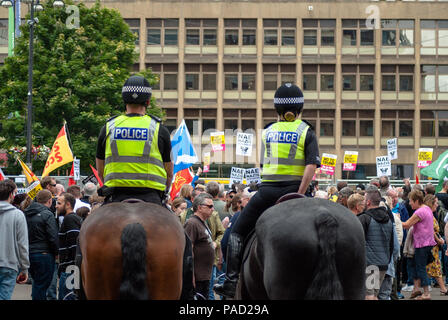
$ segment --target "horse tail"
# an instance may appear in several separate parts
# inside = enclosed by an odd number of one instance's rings
[[[149,296],[146,280],[146,232],[142,225],[138,223],[135,223],[126,225],[122,232],[121,238],[122,256],[122,280],[119,291],[120,299],[125,300],[147,300]]]
[[[311,285],[307,291],[304,299],[321,300],[341,300],[344,298],[342,285],[339,278],[336,265],[336,252],[337,232],[338,224],[335,218],[327,213],[325,213],[318,216],[315,221],[317,231],[319,251],[317,266]]]

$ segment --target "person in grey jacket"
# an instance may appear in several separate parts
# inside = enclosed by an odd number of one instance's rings
[[[49,190],[43,189],[36,195],[35,200],[24,211],[28,226],[30,263],[30,273],[33,279],[32,288],[32,300],[47,300],[46,292],[51,283],[55,266],[55,258],[58,254],[58,226],[53,214],[50,210],[52,203],[52,194]]]
[[[2,180],[0,183],[0,300],[10,300],[12,296],[15,287],[16,281],[21,284],[25,283],[28,279],[28,269],[30,265],[28,250],[28,233],[26,220],[23,212],[18,209],[11,204],[17,191],[17,187],[13,181],[9,180]]]
[[[366,241],[366,260],[367,266],[374,266],[378,267],[379,273],[379,285],[383,282],[389,264],[393,253],[394,245],[393,222],[387,211],[387,209],[379,206],[381,201],[381,195],[379,191],[376,187],[369,187],[366,191],[366,211],[358,215],[358,217],[363,227]],[[366,299],[371,300],[376,300],[380,288],[366,288]]]

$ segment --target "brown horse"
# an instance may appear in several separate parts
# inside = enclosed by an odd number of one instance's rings
[[[183,256],[185,244],[185,237],[183,229],[177,217],[167,210],[159,205],[144,202],[132,203],[122,203],[107,204],[95,210],[83,223],[80,232],[79,239],[82,256],[81,271],[83,288],[87,299],[100,300],[134,299],[139,300],[151,299],[158,300],[172,300],[180,298],[182,287]]]

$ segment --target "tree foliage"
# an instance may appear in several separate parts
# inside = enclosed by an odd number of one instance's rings
[[[82,3],[76,4],[79,9],[79,28],[71,29],[67,27],[71,12],[63,9],[52,8],[51,1],[44,4],[44,10],[36,13],[39,21],[35,28],[33,78],[33,118],[32,133],[33,145],[46,145],[51,147],[65,119],[69,130],[73,154],[81,160],[81,170],[90,175],[89,163],[94,165],[95,160],[97,137],[101,128],[109,118],[124,111],[124,104],[121,97],[121,89],[125,81],[131,74],[132,67],[139,57],[135,50],[135,37],[117,10],[101,7],[99,1],[89,9]],[[21,27],[22,36],[16,40],[15,54],[5,60],[5,64],[0,69],[0,119],[2,119],[1,142],[0,148],[8,148],[15,145],[26,146],[27,92],[28,80],[29,30],[27,23]],[[161,117],[165,116],[153,98],[147,112]],[[142,72],[153,85],[159,80],[149,69]],[[42,170],[45,161],[33,161],[33,168],[35,172]],[[73,4],[65,0],[66,5]]]

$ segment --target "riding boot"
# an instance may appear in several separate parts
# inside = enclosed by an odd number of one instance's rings
[[[193,272],[193,263],[192,246],[191,241],[185,233],[185,246],[183,260],[182,286],[182,290],[180,300],[194,300]]]
[[[231,233],[229,237],[227,249],[226,270],[225,279],[223,284],[217,284],[213,287],[216,294],[230,298],[234,297],[239,276],[241,266],[243,243],[243,237],[236,233]]]

